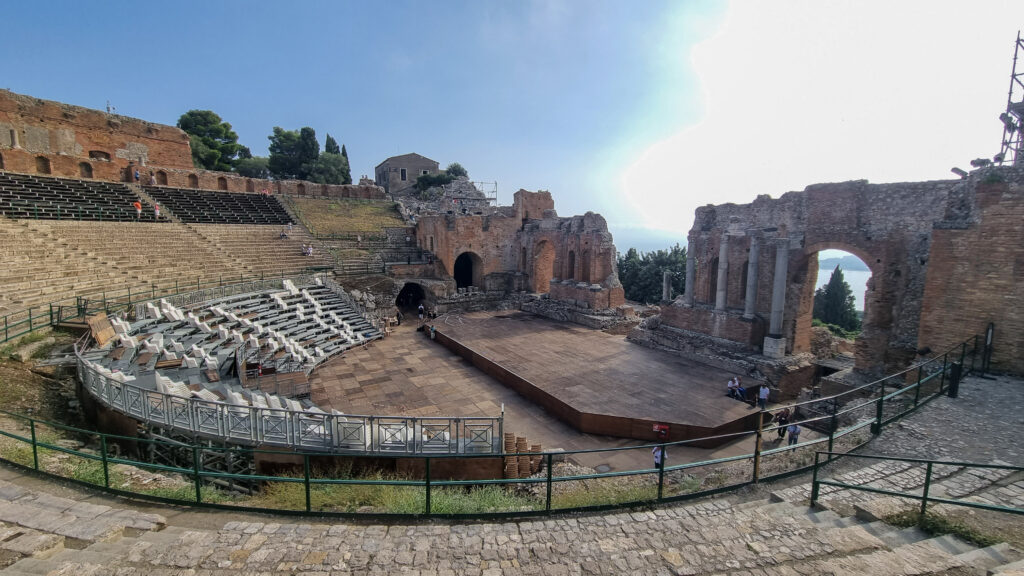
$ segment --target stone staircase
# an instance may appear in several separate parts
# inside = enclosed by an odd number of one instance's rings
[[[627,511],[497,523],[461,524],[441,521],[411,525],[252,519],[204,528],[169,526],[158,516],[85,503],[26,490],[0,481],[0,575],[138,575],[295,573],[328,574],[418,573],[423,574],[715,574],[781,576],[814,575],[952,575],[1020,574],[1024,567],[1024,554],[1005,543],[979,548],[950,535],[933,537],[915,528],[900,528],[860,515],[843,516],[832,510],[813,510],[801,503],[763,499],[732,503],[726,497],[644,511]]]

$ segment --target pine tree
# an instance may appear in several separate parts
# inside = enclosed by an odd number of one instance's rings
[[[838,326],[847,331],[855,331],[860,329],[860,321],[855,308],[855,299],[849,285],[845,280],[841,268],[836,266],[827,285],[815,291],[813,317],[827,324]]]

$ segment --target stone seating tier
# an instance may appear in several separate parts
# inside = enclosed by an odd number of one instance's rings
[[[140,220],[144,222],[167,222],[166,217],[156,218],[152,207],[124,184],[19,174],[0,171],[0,213],[9,218],[59,220],[137,221],[136,211],[132,204],[139,201],[143,206]]]
[[[182,222],[189,223],[284,225],[293,222],[287,211],[275,197],[261,194],[235,193],[150,186],[146,186],[144,191],[163,207],[169,210]]]

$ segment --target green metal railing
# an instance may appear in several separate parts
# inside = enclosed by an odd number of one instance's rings
[[[955,390],[957,369],[969,359],[972,366],[989,351],[967,346],[978,341],[974,336],[939,355],[896,374],[837,395],[788,405],[797,415],[814,404],[827,406],[822,416],[796,418],[801,427],[819,430],[818,436],[791,445],[773,444],[772,435],[784,426],[771,425],[771,412],[761,411],[757,430],[651,445],[557,452],[441,455],[372,454],[377,463],[399,460],[408,472],[403,478],[368,477],[364,478],[340,477],[336,472],[361,454],[327,455],[321,452],[288,452],[193,445],[89,431],[6,412],[8,422],[22,422],[19,430],[0,430],[0,459],[23,467],[125,495],[166,502],[279,513],[352,516],[356,515],[351,493],[386,498],[368,515],[479,517],[540,515],[572,510],[596,510],[663,503],[695,498],[816,469],[822,464],[816,452],[813,463],[810,451],[827,446],[826,454],[846,454],[868,443],[868,430],[877,434],[888,424],[916,410],[938,396]],[[192,479],[188,494],[161,495],[120,486],[111,481],[111,466],[123,464],[145,470],[177,474]],[[555,464],[569,458],[603,461],[627,451],[640,451],[647,459],[655,445],[666,454],[655,467],[590,474],[555,475]],[[502,458],[540,459],[544,471],[528,478],[457,480],[446,479],[452,468],[493,470],[508,461]],[[232,474],[205,464],[240,458],[253,460],[291,458],[294,474]],[[743,449],[740,455],[667,465],[675,450],[724,443]],[[215,486],[227,484],[258,484],[281,491],[299,490],[295,500],[238,496]],[[109,449],[113,445],[126,445],[140,454],[179,452],[178,465],[126,457]],[[59,452],[82,461],[72,472],[54,473],[55,468],[39,461]],[[490,504],[469,500],[469,494],[504,486],[501,502]],[[72,449],[54,440],[64,434],[86,439],[100,450]],[[92,470],[84,480],[77,470]]]
[[[812,479],[811,506],[815,506],[820,494],[820,486],[828,486],[912,499],[920,501],[920,518],[924,520],[929,503],[946,504],[1016,514],[1024,514],[1024,509],[981,502],[946,498],[929,495],[933,479],[933,470],[935,465],[974,469],[997,469],[1018,472],[1024,471],[1024,467],[1017,466],[954,461],[920,459],[872,455],[841,453],[826,451],[817,451],[815,455],[815,460]],[[850,484],[832,480],[818,478],[820,466],[845,457],[883,461],[903,462],[925,466],[925,478],[921,493],[891,490],[864,485]],[[826,457],[823,463],[821,459],[822,455]]]

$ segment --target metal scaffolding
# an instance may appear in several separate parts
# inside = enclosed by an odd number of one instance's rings
[[[997,164],[1024,165],[1024,64],[1018,69],[1018,60],[1024,52],[1024,40],[1018,30],[1013,60],[1007,106],[1006,111],[999,115],[1004,127],[1000,152],[994,159]]]

